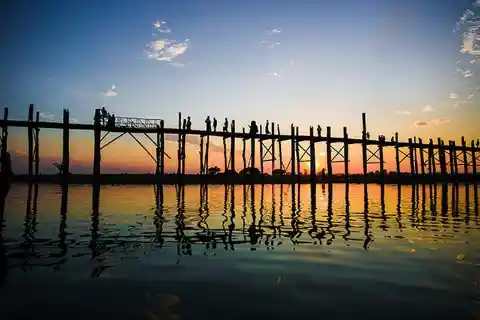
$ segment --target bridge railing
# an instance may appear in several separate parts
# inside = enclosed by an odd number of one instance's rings
[[[120,117],[116,117],[115,120],[115,127],[126,128],[157,128],[157,126],[160,126],[161,119],[150,119],[140,118]]]

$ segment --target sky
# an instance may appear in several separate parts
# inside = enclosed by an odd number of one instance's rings
[[[279,124],[282,132],[288,132],[291,122],[300,128],[300,132],[307,133],[309,126],[331,126],[333,135],[341,136],[343,126],[347,126],[351,137],[361,136],[361,113],[366,111],[368,129],[372,137],[382,134],[388,137],[399,131],[401,141],[413,136],[460,140],[462,134],[468,141],[480,137],[477,123],[480,118],[479,29],[472,21],[479,19],[480,5],[471,0],[368,0],[322,1],[318,0],[272,1],[149,1],[20,1],[5,4],[1,20],[1,44],[0,103],[9,107],[10,119],[27,119],[28,104],[33,103],[44,121],[61,121],[63,108],[70,109],[73,122],[92,123],[94,110],[103,106],[118,117],[136,117],[164,119],[167,127],[176,127],[178,112],[192,117],[192,128],[203,129],[206,116],[216,117],[222,124],[224,118],[235,119],[238,132],[252,120],[263,123],[268,119]],[[102,151],[102,172],[153,172],[155,166],[151,159],[131,137],[124,137]],[[71,146],[72,172],[92,172],[93,133],[73,132]],[[43,129],[40,135],[41,171],[47,173],[55,169],[50,163],[61,159],[61,132]],[[19,173],[25,170],[26,129],[10,129],[9,149],[15,157],[14,167]],[[199,167],[198,144],[192,143],[187,146],[187,172],[197,172]],[[361,148],[352,147],[350,168],[354,172],[361,172]],[[224,167],[219,139],[211,155],[210,164]],[[317,167],[325,167],[324,146],[317,147]],[[394,169],[393,150],[386,150],[387,169]],[[167,153],[175,156],[176,146],[172,141],[167,146]],[[176,169],[176,159],[167,162],[167,172]],[[239,140],[236,152],[241,153]]]

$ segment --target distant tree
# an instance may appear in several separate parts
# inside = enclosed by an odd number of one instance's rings
[[[52,164],[58,169],[58,174],[60,175],[64,174],[64,165],[57,162],[53,162]]]

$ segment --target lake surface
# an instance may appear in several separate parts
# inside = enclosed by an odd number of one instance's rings
[[[0,319],[303,319],[307,318],[360,319],[476,319],[480,316],[480,265],[479,186],[382,186],[377,185],[289,186],[196,186],[155,188],[151,186],[69,186],[65,189],[55,185],[30,186],[16,183],[7,196],[3,217],[0,248]]]

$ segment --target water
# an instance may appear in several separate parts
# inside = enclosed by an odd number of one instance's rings
[[[100,190],[87,186],[69,186],[67,191],[53,185],[28,186],[20,183],[13,186],[6,200],[2,232],[3,240],[0,261],[3,282],[0,288],[0,319],[296,319],[330,317],[337,319],[398,319],[402,318],[473,319],[480,314],[480,241],[478,186],[389,186],[337,185],[312,188],[307,185],[296,186],[210,187],[188,186],[183,189],[168,185],[158,190],[151,186],[102,186]]]

